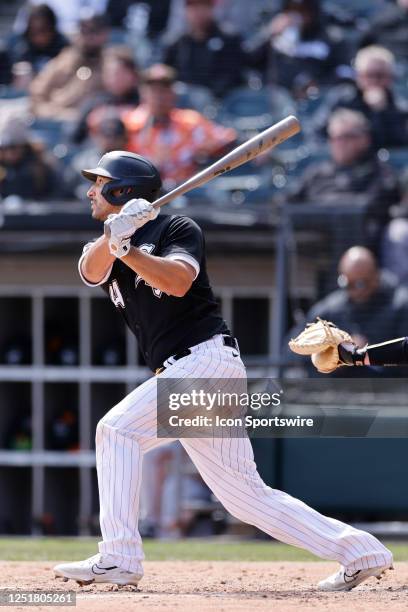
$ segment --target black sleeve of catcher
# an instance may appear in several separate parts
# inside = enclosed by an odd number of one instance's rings
[[[370,364],[373,365],[390,366],[395,365],[408,364],[408,337],[404,337],[374,345],[368,346],[366,350],[369,356]]]

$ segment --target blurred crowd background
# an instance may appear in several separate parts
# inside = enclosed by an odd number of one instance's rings
[[[292,113],[300,118],[303,132],[283,145],[233,173],[191,193],[180,202],[192,218],[204,203],[206,210],[259,211],[277,216],[279,228],[318,229],[326,234],[330,264],[316,289],[317,303],[288,303],[288,312],[282,320],[282,354],[288,368],[304,367],[286,349],[286,339],[317,315],[331,320],[351,332],[358,345],[408,335],[408,0],[80,0],[10,1],[0,4],[0,214],[18,208],[20,202],[85,202],[87,186],[79,173],[82,168],[93,167],[107,150],[126,149],[149,157],[161,171],[167,191],[260,130]],[[152,455],[147,471],[152,486],[146,496],[144,532],[150,535],[180,529],[187,534],[197,516],[194,499],[211,513],[218,508],[196,473],[186,476],[190,511],[181,517],[173,504],[178,488],[165,468],[177,446]],[[46,329],[45,365],[77,366],[80,361],[78,343],[66,325],[72,313],[67,309],[64,322],[50,317]],[[47,423],[44,448],[71,451],[79,449],[78,409],[62,409]],[[18,450],[31,449],[30,410],[10,423],[4,432],[3,448]],[[0,361],[7,365],[31,364],[31,340],[13,333],[0,347]],[[94,357],[97,365],[115,366],[125,364],[124,346],[113,336]],[[404,376],[404,371],[396,369],[386,375]],[[366,376],[382,376],[373,367]],[[169,493],[162,513],[161,504],[167,489]],[[356,375],[350,368],[342,376]]]
[[[192,202],[251,204],[267,202],[273,210],[287,203],[309,203],[340,212],[350,206],[363,212],[364,219],[354,236],[354,243],[369,248],[383,265],[404,282],[407,278],[408,224],[407,220],[408,186],[408,0],[359,0],[350,3],[333,0],[253,0],[250,7],[241,0],[175,0],[157,1],[107,0],[28,2],[12,1],[0,9],[4,25],[0,58],[0,196],[5,203],[10,196],[36,200],[84,200],[87,188],[78,170],[94,165],[105,151],[124,148],[148,156],[160,169],[167,190],[253,134],[292,112],[302,120],[302,133],[272,153],[257,160],[232,181],[213,183],[188,195]],[[342,243],[333,256],[336,262],[350,244]]]

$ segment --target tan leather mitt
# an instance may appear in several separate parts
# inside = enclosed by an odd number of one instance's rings
[[[298,354],[305,355],[311,355],[312,363],[320,373],[331,373],[339,367],[346,364],[340,360],[338,349],[338,345],[343,342],[352,342],[351,336],[346,332],[340,329],[332,323],[318,317],[314,323],[309,323],[303,331],[295,338],[289,342],[289,346],[292,351]]]

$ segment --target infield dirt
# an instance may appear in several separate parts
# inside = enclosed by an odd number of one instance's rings
[[[395,563],[395,571],[389,571],[381,581],[372,578],[352,591],[345,593],[324,593],[316,590],[316,583],[337,569],[337,564],[318,562],[231,562],[164,561],[145,563],[145,576],[138,591],[132,591],[126,587],[121,589],[107,585],[91,585],[82,587],[71,581],[65,583],[54,579],[52,569],[54,562],[0,562],[1,580],[1,589],[33,590],[39,592],[54,590],[74,590],[77,594],[77,607],[49,607],[27,608],[51,611],[74,610],[94,612],[103,612],[114,608],[114,612],[123,612],[132,610],[192,612],[206,610],[228,611],[271,610],[278,612],[294,611],[377,612],[387,610],[398,612],[408,611],[408,563]],[[12,606],[18,610],[28,610],[22,607]]]

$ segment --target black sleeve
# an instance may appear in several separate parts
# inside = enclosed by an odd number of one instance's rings
[[[171,218],[170,222],[162,239],[160,257],[179,259],[192,265],[198,275],[203,257],[204,245],[204,240],[202,232],[199,226],[192,220],[186,217],[176,216]]]
[[[371,365],[378,365],[382,366],[391,365],[401,365],[408,364],[408,337],[404,337],[379,344],[367,347],[367,353],[368,353]]]

